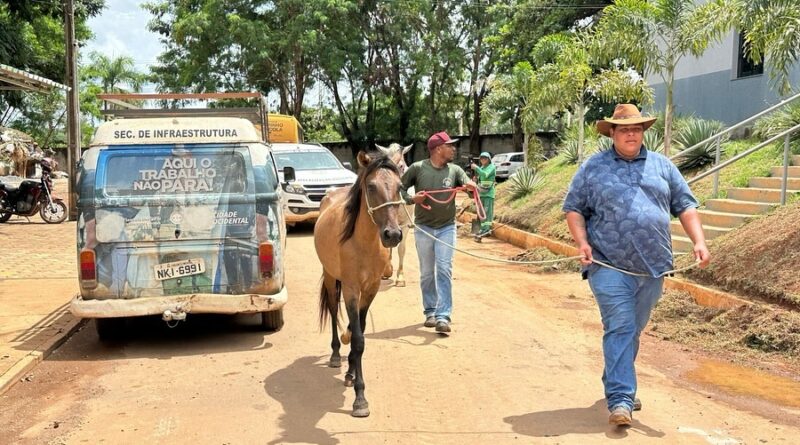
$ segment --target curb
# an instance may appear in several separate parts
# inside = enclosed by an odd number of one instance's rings
[[[664,286],[668,289],[684,291],[691,295],[696,304],[707,307],[722,309],[729,309],[752,305],[753,303],[731,294],[696,284],[682,279],[666,277]],[[502,226],[493,222],[493,231],[495,238],[507,242],[520,248],[529,249],[539,247],[544,247],[556,254],[567,256],[578,256],[578,250],[574,246],[508,226]],[[466,212],[459,217],[459,221],[469,224],[476,215]]]
[[[70,315],[72,318],[53,335],[34,350],[22,357],[19,361],[0,376],[0,395],[5,393],[27,373],[31,370],[38,364],[45,359],[56,349],[60,346],[84,324],[84,319],[75,318]]]

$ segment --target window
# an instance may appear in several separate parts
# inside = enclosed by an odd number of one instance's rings
[[[740,32],[739,34],[738,57],[737,78],[741,78],[763,74],[763,64],[753,62],[749,57],[747,48],[748,50],[749,43],[746,41],[744,32]]]

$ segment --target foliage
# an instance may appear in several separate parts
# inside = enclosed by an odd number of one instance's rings
[[[579,131],[575,148],[579,164],[583,159],[584,137],[582,133],[584,126],[587,106],[593,97],[606,102],[625,102],[634,101],[647,103],[652,102],[652,91],[643,79],[637,77],[630,71],[614,65],[605,67],[598,65],[592,52],[596,44],[593,35],[587,33],[551,34],[540,40],[533,49],[532,56],[537,67],[534,72],[533,94],[526,107],[537,111],[544,110],[552,112],[570,109],[577,114],[577,127]]]
[[[511,194],[511,199],[514,200],[527,196],[532,193],[542,185],[542,178],[538,175],[536,170],[527,166],[523,166],[513,175],[509,179],[509,190]]]
[[[0,3],[0,63],[24,70],[58,82],[63,82],[65,75],[65,46],[62,1],[15,0]],[[34,114],[42,112],[29,108],[40,101],[31,97],[38,93],[24,93],[20,91],[1,91],[0,96],[0,125],[6,125],[16,119],[24,121],[38,121],[43,116]],[[85,42],[91,38],[91,33],[87,25],[88,19],[99,14],[105,5],[105,0],[75,0],[75,38],[80,43]]]
[[[800,101],[796,101],[770,114],[759,119],[754,126],[754,134],[762,139],[766,140],[800,124]],[[800,154],[800,131],[796,131],[792,136],[794,153]]]
[[[687,118],[678,122],[676,126],[676,131],[675,140],[676,144],[685,149],[692,147],[713,135],[721,131],[724,127],[723,122],[694,118]],[[687,153],[682,154],[676,161],[676,164],[681,171],[690,171],[715,162],[716,145],[714,141],[711,141],[696,147]],[[720,146],[721,156],[724,152],[724,146]],[[723,136],[721,142],[725,142],[728,136]]]
[[[117,93],[140,92],[143,84],[146,79],[145,74],[138,72],[135,68],[133,58],[128,56],[109,57],[103,54],[96,52],[92,52],[89,57],[91,62],[80,70],[82,78],[99,86],[104,93]]]
[[[800,58],[800,10],[796,0],[725,0],[735,5],[736,21],[738,29],[744,30],[746,40],[749,45],[751,59],[758,62],[768,60],[769,72],[780,93],[785,94],[792,89],[789,76],[790,69]],[[726,3],[721,0],[716,1]]]
[[[734,10],[728,0],[717,0],[701,4],[692,0],[616,0],[614,4],[606,8],[597,26],[598,38],[593,49],[606,61],[621,60],[633,65],[646,76],[651,74],[660,76],[665,85],[666,97],[664,142],[665,154],[669,155],[672,142],[673,91],[675,68],[680,60],[687,55],[700,56],[710,44],[719,40],[723,34],[728,32],[734,20]]]

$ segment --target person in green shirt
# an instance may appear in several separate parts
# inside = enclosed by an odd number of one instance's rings
[[[470,166],[475,173],[475,177],[482,205],[485,211],[486,219],[481,222],[481,230],[478,235],[478,239],[489,234],[492,228],[493,214],[493,207],[495,196],[495,175],[496,169],[495,165],[491,163],[491,155],[487,152],[482,152],[479,159],[480,167],[473,162]]]
[[[436,332],[447,334],[452,331],[450,327],[452,307],[452,271],[453,249],[442,243],[454,246],[456,241],[456,229],[455,224],[456,204],[454,199],[442,204],[429,199],[425,192],[429,192],[463,186],[475,191],[476,185],[468,177],[462,168],[451,163],[455,158],[456,152],[455,140],[451,139],[447,133],[443,131],[433,135],[428,139],[427,146],[430,154],[429,158],[412,164],[402,176],[403,196],[407,203],[415,203],[415,243],[420,264],[420,283],[425,320],[424,327],[435,327]],[[433,194],[433,198],[444,201],[451,195],[447,192]],[[406,191],[413,186],[417,193],[411,197]]]

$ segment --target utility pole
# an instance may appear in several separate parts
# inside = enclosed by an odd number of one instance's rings
[[[69,201],[69,220],[73,221],[77,219],[77,193],[76,186],[77,164],[81,154],[81,145],[78,79],[77,70],[77,42],[75,41],[74,8],[73,0],[64,0],[65,23],[66,59],[66,84],[70,89],[67,93],[67,124],[68,146],[67,158],[69,179],[68,187]]]

